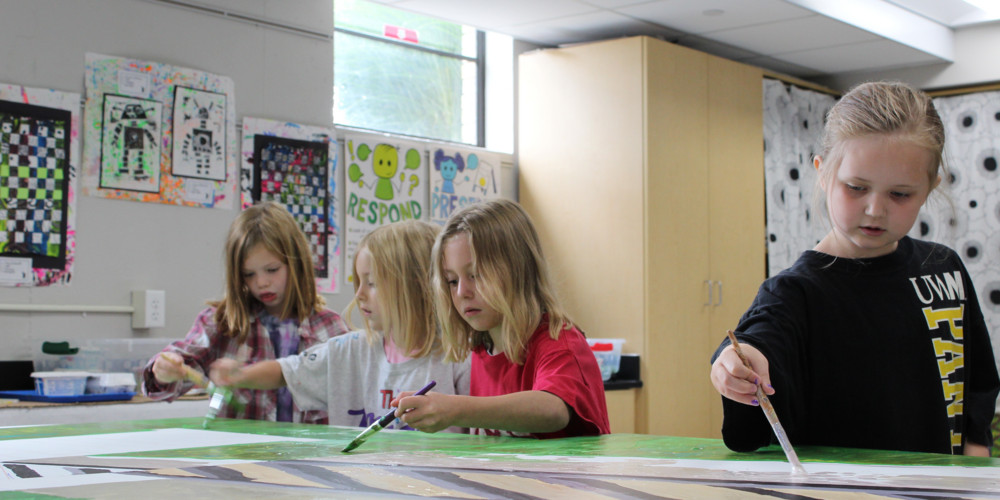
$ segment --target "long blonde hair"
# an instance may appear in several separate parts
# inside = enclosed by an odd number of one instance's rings
[[[881,135],[909,143],[926,150],[932,154],[933,160],[928,176],[933,190],[937,178],[947,179],[943,155],[945,136],[944,127],[930,97],[923,92],[901,82],[867,82],[854,87],[837,102],[828,113],[824,133],[819,174],[820,180],[816,185],[815,208],[820,209],[826,197],[824,186],[829,189],[845,154],[845,144],[848,140],[873,135]]]
[[[217,308],[215,318],[220,333],[234,337],[241,343],[248,337],[253,315],[264,306],[250,292],[244,281],[242,271],[243,265],[250,251],[259,244],[279,258],[289,267],[281,318],[297,318],[301,323],[312,314],[323,309],[326,300],[317,292],[313,259],[308,241],[295,220],[281,204],[271,201],[257,204],[248,208],[239,214],[230,227],[225,246],[225,295],[221,301],[210,301],[209,304]]]
[[[446,359],[456,361],[463,360],[473,348],[486,345],[490,338],[486,332],[475,332],[453,307],[450,288],[443,267],[443,246],[453,238],[468,235],[476,277],[476,291],[488,306],[498,312],[501,318],[501,335],[491,340],[513,362],[523,365],[527,343],[538,325],[543,313],[547,313],[550,337],[556,339],[562,329],[572,327],[572,322],[560,305],[554,292],[538,235],[528,214],[515,202],[505,199],[496,199],[466,206],[453,214],[438,237],[433,250],[435,304],[441,323]]]
[[[366,235],[360,242],[353,261],[354,287],[356,293],[360,285],[357,267],[357,255],[366,247],[372,256],[372,274],[376,284],[384,331],[401,351],[408,356],[417,358],[425,356],[440,348],[430,282],[430,265],[432,248],[440,228],[428,222],[417,220],[407,220],[379,227]],[[353,310],[358,309],[358,299],[356,295],[345,310],[345,316],[350,323]],[[365,317],[364,321],[369,343],[377,339]]]

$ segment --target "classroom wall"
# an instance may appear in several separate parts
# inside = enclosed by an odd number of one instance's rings
[[[263,21],[254,24],[158,0],[0,0],[0,83],[84,93],[84,59],[87,52],[152,61],[230,77],[234,82],[237,121],[251,116],[332,128],[333,39],[333,4],[331,0],[183,0],[191,4]],[[35,359],[43,341],[69,341],[73,344],[87,339],[148,338],[181,338],[207,300],[222,297],[224,235],[238,211],[173,206],[78,196],[76,208],[76,259],[70,284],[31,288],[0,287],[0,305],[131,306],[131,290],[153,289],[166,291],[166,327],[133,330],[130,314],[27,312],[0,311],[0,361]],[[516,171],[512,157],[504,157],[501,183],[504,196],[516,199]],[[352,288],[342,284],[340,293],[325,295],[329,308],[341,312],[352,298]],[[509,151],[513,133],[500,134],[500,142],[487,130],[488,145]],[[487,93],[509,91],[514,79],[504,84],[502,75],[489,78]],[[511,126],[509,119],[489,122],[488,127]],[[515,53],[535,46],[514,43]],[[339,224],[344,227],[342,199]],[[295,28],[321,35],[299,34]],[[337,168],[343,185],[343,166]]]
[[[0,0],[0,82],[84,94],[84,56],[89,52],[153,61],[228,76],[234,81],[237,120],[249,116],[331,127],[333,75],[332,40],[267,28],[149,0]],[[42,341],[105,338],[182,337],[206,299],[221,297],[223,276],[222,249],[224,235],[237,212],[232,210],[182,207],[80,196],[77,200],[76,262],[71,283],[66,285],[32,288],[0,288],[0,304],[129,306],[131,289],[158,289],[166,291],[166,328],[132,330],[130,314],[30,313],[0,311],[0,360],[33,359]],[[332,33],[332,2],[328,0],[204,0],[200,3],[322,33]],[[348,302],[349,292],[326,296],[332,308],[339,310]]]

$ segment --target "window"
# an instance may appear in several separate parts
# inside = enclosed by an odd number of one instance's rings
[[[485,142],[483,128],[485,35],[473,28],[360,0],[335,0],[334,5],[334,122],[340,125],[483,146]]]

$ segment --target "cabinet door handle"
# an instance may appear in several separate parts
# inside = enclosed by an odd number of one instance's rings
[[[706,280],[702,283],[708,284],[708,301],[702,305],[710,307],[713,305],[713,286],[714,282],[711,280]]]
[[[721,306],[723,302],[723,282],[721,281],[715,281],[718,285],[718,300],[715,304],[716,307]]]

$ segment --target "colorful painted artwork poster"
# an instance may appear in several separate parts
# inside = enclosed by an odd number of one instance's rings
[[[69,283],[72,275],[75,252],[76,173],[79,162],[80,94],[5,84],[0,84],[0,286],[43,286]]]
[[[86,101],[84,106],[85,136],[82,167],[81,192],[86,195],[106,198],[210,208],[231,209],[236,199],[238,152],[233,83],[230,78],[195,70],[158,63],[98,54],[87,53],[85,68]],[[103,137],[113,137],[115,128],[120,122],[112,123],[105,120],[105,102],[108,95],[160,103],[158,130],[159,134],[158,185],[153,189],[137,189],[131,185],[120,185],[105,177],[102,169]],[[134,126],[132,139],[141,140],[144,146],[150,137]],[[209,138],[200,130],[211,131],[211,142],[195,144],[197,140]],[[174,166],[174,149],[184,164]],[[132,150],[128,153],[133,170],[137,164]],[[196,119],[184,120],[185,112],[194,113]],[[209,113],[203,127],[199,112]],[[188,156],[184,156],[185,139],[189,139]],[[184,130],[175,130],[174,117]],[[220,162],[213,154],[221,154],[224,160]]]
[[[470,204],[499,197],[501,193],[500,186],[501,174],[500,157],[496,154],[470,149],[463,149],[444,147],[432,147],[430,172],[431,184],[430,192],[431,206],[430,220],[443,225],[451,214],[458,209]]]
[[[347,166],[345,212],[346,250],[345,255],[346,281],[349,285],[353,279],[351,272],[353,257],[359,242],[370,231],[382,225],[409,219],[426,219],[428,171],[426,156],[427,144],[394,136],[363,134],[347,134],[344,139],[345,145],[345,162]]]
[[[299,223],[310,242],[316,272],[318,289],[325,294],[338,292],[340,252],[337,206],[337,143],[332,129],[248,117],[243,119],[241,182],[242,204],[245,208],[258,201],[271,200],[284,204]]]
[[[997,471],[1000,459],[843,448],[798,447],[807,474],[793,474],[779,447],[749,453],[733,453],[720,440],[616,433],[611,435],[544,440],[472,436],[455,433],[427,433],[389,429],[369,439],[358,451],[342,454],[343,446],[357,435],[358,428],[283,423],[238,419],[216,419],[207,430],[200,418],[16,427],[5,429],[0,493],[1,498],[144,498],[153,490],[157,499],[226,498],[460,498],[490,499],[591,498],[609,499],[638,498],[731,499],[736,498],[883,499],[1000,498]]]
[[[192,88],[176,86],[174,95],[173,124],[174,134],[177,139],[173,146],[173,175],[221,181],[226,180],[226,96],[220,93],[203,91]]]
[[[160,177],[161,103],[156,101],[111,94],[105,94],[103,108],[103,130],[101,145],[100,187],[113,189],[158,193]]]

